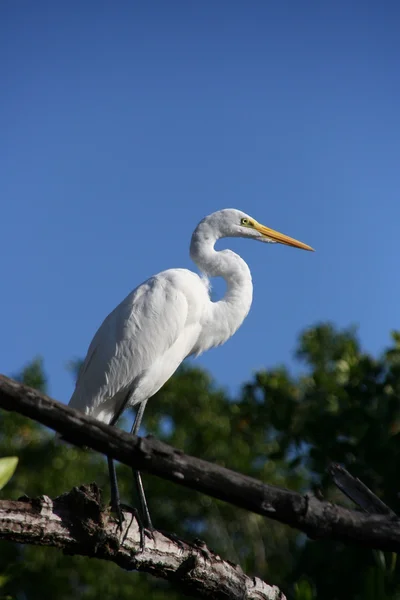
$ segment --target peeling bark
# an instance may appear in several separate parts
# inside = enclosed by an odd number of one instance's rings
[[[178,586],[180,590],[193,596],[221,600],[286,600],[278,588],[270,585],[257,578],[246,577],[240,567],[222,559],[207,548],[204,543],[189,543],[155,531],[153,540],[146,535],[143,550],[140,544],[141,537],[138,522],[132,513],[124,511],[124,520],[121,531],[109,510],[102,510],[100,492],[95,483],[89,486],[77,488],[52,500],[47,495],[35,499],[23,498],[18,501],[0,501],[0,539],[26,544],[57,547],[68,554],[78,554],[114,562],[125,570],[138,570],[163,578]]]

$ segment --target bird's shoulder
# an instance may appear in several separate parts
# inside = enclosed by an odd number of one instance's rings
[[[86,388],[90,382],[90,397],[103,388],[114,392],[147,367],[157,358],[163,355],[175,342],[188,325],[200,320],[206,289],[200,277],[188,270],[182,269],[171,269],[154,275],[134,289],[105,319],[96,333],[89,347],[78,377],[77,388]]]
[[[153,317],[169,311],[173,313],[177,307],[173,303],[181,304],[185,301],[191,303],[194,298],[202,297],[207,294],[207,282],[190,270],[177,268],[163,271],[151,277],[135,288],[114,310],[110,316],[116,313],[121,319],[144,317],[150,312]]]

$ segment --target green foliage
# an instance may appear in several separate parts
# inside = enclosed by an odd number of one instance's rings
[[[18,457],[13,456],[9,457],[0,458],[0,490],[4,487],[11,478],[14,473],[18,463]]]
[[[294,588],[294,600],[315,600],[316,598],[315,592],[312,583],[305,578],[301,578],[298,582],[295,583]]]
[[[316,488],[328,499],[351,506],[332,484],[325,470],[331,461],[340,462],[361,479],[395,510],[399,512],[398,479],[400,451],[400,333],[393,333],[391,346],[378,359],[362,351],[354,329],[338,331],[330,324],[322,324],[305,331],[300,338],[296,354],[304,371],[295,376],[283,367],[260,371],[243,388],[235,400],[216,386],[204,371],[188,366],[182,367],[149,404],[145,416],[145,430],[189,453],[256,477],[263,481],[301,491]],[[334,542],[313,542],[288,527],[153,477],[143,477],[153,519],[157,526],[188,538],[200,537],[224,557],[241,564],[246,573],[256,575],[281,587],[290,600],[400,600],[400,572],[393,555]],[[143,598],[177,600],[182,597],[179,590],[162,581],[137,573],[128,573],[111,564],[82,557],[66,556],[52,548],[24,547],[3,543],[0,547],[0,593],[29,600],[68,599],[72,597],[78,600]],[[15,455],[20,459],[18,469],[0,496],[16,498],[21,495],[59,494],[78,484],[96,481],[104,490],[104,501],[108,501],[109,489],[105,459],[97,454],[56,442],[53,433],[17,414],[3,413],[0,423],[0,456]],[[46,379],[40,358],[23,369],[18,379],[46,391]],[[124,502],[132,503],[132,483],[130,469],[118,464],[118,473]],[[74,361],[71,368],[76,373],[80,361]]]
[[[43,361],[41,357],[36,357],[22,369],[21,373],[14,375],[14,379],[23,383],[44,393],[46,392],[47,384],[47,378],[45,374],[43,365]]]

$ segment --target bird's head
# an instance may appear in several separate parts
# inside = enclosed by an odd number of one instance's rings
[[[203,222],[213,229],[217,238],[224,237],[238,237],[249,238],[268,243],[278,243],[310,251],[314,251],[312,247],[297,240],[263,225],[250,216],[240,210],[232,209],[223,209],[212,214],[205,218]]]

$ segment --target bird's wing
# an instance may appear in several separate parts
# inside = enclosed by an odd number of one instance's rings
[[[180,286],[174,284],[174,280],[162,273],[151,278],[137,288],[119,305],[107,317],[93,338],[79,373],[75,390],[70,401],[70,406],[91,413],[105,401],[121,393],[127,394],[134,380],[147,369],[173,345],[184,330],[188,317],[188,299]]]

